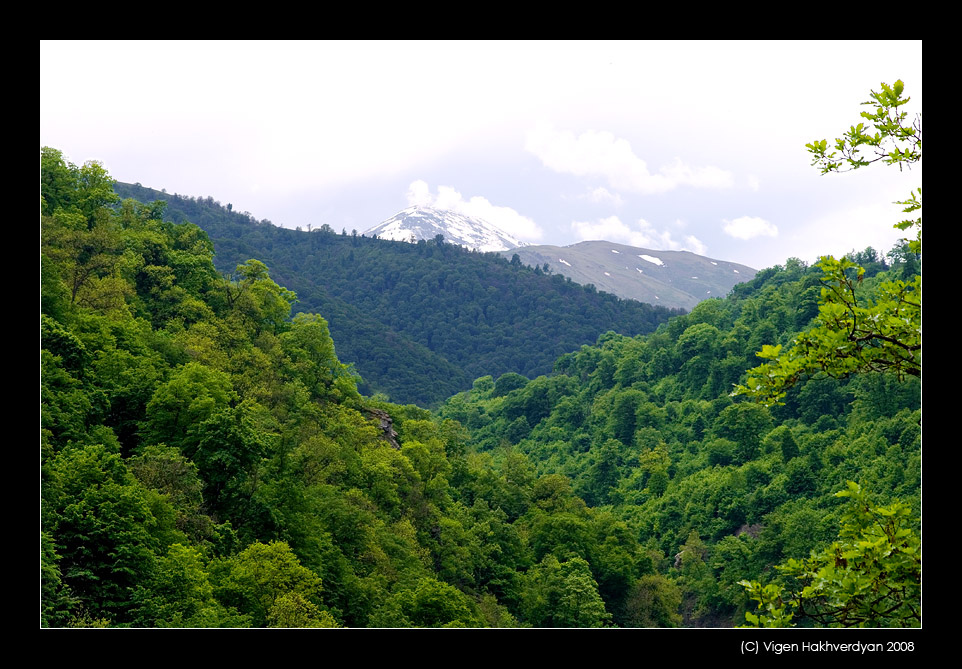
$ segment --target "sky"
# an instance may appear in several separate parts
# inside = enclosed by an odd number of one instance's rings
[[[879,164],[845,174],[820,175],[804,146],[815,139],[835,139],[860,120],[861,105],[880,84],[903,80],[911,117],[922,109],[922,42],[562,41],[132,42],[40,41],[40,140],[77,165],[97,159],[116,180],[214,200],[286,227],[329,226],[360,233],[416,203],[481,217],[528,243],[566,245],[597,238],[654,250],[685,250],[762,269],[795,257],[812,264],[823,254],[839,255],[871,246],[884,253],[904,234],[891,227],[903,217],[896,202],[921,185],[921,164],[904,171]]]

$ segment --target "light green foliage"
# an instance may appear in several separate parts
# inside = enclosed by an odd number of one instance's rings
[[[82,214],[59,211],[42,220],[42,257],[45,262],[53,264],[70,297],[70,302],[103,310],[123,304],[123,300],[116,300],[118,293],[121,298],[132,292],[119,282],[117,271],[120,266],[122,243],[119,227],[108,220],[102,219],[88,225]]]
[[[917,376],[921,375],[921,277],[917,276],[909,283],[900,280],[883,282],[878,285],[874,299],[859,292],[864,270],[846,258],[838,260],[826,255],[818,264],[825,272],[821,303],[813,328],[799,335],[790,349],[784,352],[781,345],[765,345],[757,356],[772,361],[751,370],[744,385],[736,387],[735,393],[752,396],[767,404],[778,404],[785,397],[786,391],[807,376],[822,373],[835,378],[842,378],[857,372],[891,372],[901,379],[908,375]]]
[[[483,626],[483,619],[467,597],[453,586],[429,577],[425,577],[408,587],[403,588],[394,594],[377,610],[372,618],[372,625],[379,627],[435,627],[452,628],[479,627]]]
[[[191,361],[174,372],[168,382],[158,387],[147,406],[147,418],[145,432],[147,438],[181,448],[189,458],[195,453],[200,437],[198,430],[202,423],[219,411],[223,410],[236,399],[230,379],[225,373]]]
[[[899,280],[880,283],[873,296],[862,286],[865,269],[846,258],[839,260],[825,255],[818,264],[824,273],[819,312],[814,327],[798,337],[791,349],[783,351],[781,345],[765,345],[757,355],[770,362],[751,370],[745,385],[736,386],[734,393],[752,396],[768,404],[780,403],[786,392],[802,378],[820,372],[835,377],[843,377],[856,372],[871,371],[891,372],[900,377],[921,374],[921,276],[908,283]],[[874,111],[860,113],[872,125],[868,131],[863,122],[851,127],[845,135],[835,140],[835,150],[830,150],[825,139],[805,145],[822,174],[859,169],[876,162],[903,167],[922,162],[922,132],[920,115],[908,124],[908,114],[900,108],[911,99],[903,96],[904,84],[898,81],[891,86],[883,83],[881,92],[871,92],[872,99],[862,104],[874,106]],[[908,242],[910,253],[921,254],[921,216],[895,225],[901,230],[916,228],[916,237]],[[905,214],[922,210],[920,187],[901,203]]]
[[[113,181],[99,162],[90,161],[81,167],[66,162],[60,151],[44,147],[41,156],[41,201],[42,263],[52,266],[44,273],[47,303],[54,302],[56,293],[69,293],[69,305],[81,305],[102,311],[124,309],[126,300],[133,292],[132,287],[120,276],[122,245],[120,226],[111,218],[107,206],[120,199],[113,191]]]
[[[823,173],[834,172],[860,168],[881,160],[886,164],[911,164],[922,160],[921,116],[917,116],[911,124],[907,124],[908,113],[898,109],[910,101],[908,97],[903,98],[904,84],[899,79],[891,86],[881,83],[882,92],[871,91],[872,99],[861,104],[875,107],[874,112],[862,112],[860,116],[872,122],[875,134],[867,134],[863,122],[853,127],[841,138],[835,139],[835,151],[829,152],[826,140],[818,140],[806,146],[814,156],[813,165],[818,165]],[[862,147],[868,148],[872,155],[867,157],[862,152]]]
[[[281,334],[281,344],[288,357],[290,368],[290,375],[299,378],[307,387],[313,398],[323,398],[335,391],[343,397],[357,398],[356,384],[357,378],[349,367],[340,363],[337,358],[326,320],[319,315],[299,313],[292,320],[289,330]]]
[[[484,627],[489,628],[516,628],[521,626],[514,616],[509,612],[505,606],[499,604],[495,596],[490,594],[484,594],[478,604],[479,611],[485,622]]]
[[[645,477],[644,484],[651,494],[658,496],[664,493],[668,485],[669,479],[668,471],[671,466],[671,462],[666,445],[662,442],[652,449],[647,449],[640,454],[639,461],[639,468]]]
[[[251,619],[232,610],[228,610],[216,601],[203,556],[196,548],[174,543],[165,555],[158,559],[157,568],[151,580],[137,588],[132,597],[134,605],[134,621],[137,626],[160,627],[248,627]]]
[[[334,617],[328,612],[322,610],[298,592],[290,592],[279,597],[271,608],[268,617],[268,627],[277,628],[335,628],[339,627]]]
[[[120,200],[113,189],[113,181],[100,162],[88,161],[81,168],[64,160],[62,152],[48,147],[43,147],[41,153],[41,214],[52,215],[59,211],[80,214],[91,224],[101,208]]]
[[[818,166],[822,174],[853,170],[878,162],[886,165],[910,166],[922,161],[922,124],[920,113],[910,122],[908,112],[899,109],[912,99],[904,96],[904,83],[899,79],[892,85],[881,83],[881,92],[871,91],[871,99],[861,104],[874,107],[874,111],[861,112],[860,116],[872,125],[867,133],[864,122],[852,126],[844,136],[835,140],[835,150],[829,150],[827,140],[817,140],[805,146],[814,157],[812,165]],[[921,218],[903,221],[895,226],[901,229],[917,228],[917,238],[910,243],[910,250],[914,253],[921,253]],[[898,203],[906,206],[903,213],[912,213],[922,208],[920,187],[906,200]]]
[[[782,597],[783,591],[782,587],[774,584],[763,585],[754,581],[741,581],[740,585],[746,588],[751,599],[759,603],[757,613],[746,612],[745,616],[748,623],[745,627],[775,628],[791,627],[793,615]]]
[[[548,555],[526,574],[523,607],[527,622],[536,627],[603,627],[611,621],[611,615],[607,612],[588,564],[584,559],[575,557],[562,563],[553,555]]]
[[[225,285],[227,301],[235,320],[255,336],[264,330],[277,334],[286,329],[286,320],[290,317],[291,306],[296,300],[295,293],[279,285],[270,279],[267,266],[259,260],[251,259],[236,268],[237,280],[229,280]]]
[[[227,562],[228,574],[221,586],[228,600],[235,604],[239,610],[251,616],[256,626],[265,626],[273,612],[274,619],[278,620],[291,612],[283,613],[277,607],[288,609],[296,603],[282,598],[293,593],[300,595],[301,601],[319,601],[322,587],[321,579],[301,564],[286,542],[272,542],[268,544],[255,543]],[[312,607],[307,612],[308,618],[316,614]]]
[[[791,559],[778,567],[778,572],[795,579],[802,587],[790,590],[776,584],[762,585],[755,581],[741,583],[758,605],[757,613],[745,613],[750,626],[767,627],[789,626],[795,617],[807,617],[819,624],[835,627],[909,627],[921,624],[921,544],[908,507],[898,502],[885,506],[875,506],[857,484],[850,482],[846,490],[836,493],[836,497],[849,497],[849,502],[837,540],[825,549],[812,552],[808,559]]]

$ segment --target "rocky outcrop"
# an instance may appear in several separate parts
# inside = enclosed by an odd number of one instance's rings
[[[386,440],[393,449],[400,450],[401,446],[398,440],[399,434],[393,429],[393,420],[388,413],[382,410],[369,408],[365,411],[376,420],[382,432],[382,438]]]

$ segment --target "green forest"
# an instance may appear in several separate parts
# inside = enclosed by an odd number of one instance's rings
[[[644,308],[529,267],[436,242],[410,245],[321,230],[298,233],[251,221],[232,230],[215,203],[177,197],[218,217],[208,232],[166,200],[121,199],[107,170],[94,160],[77,167],[56,148],[41,150],[41,627],[599,628],[724,627],[917,627],[921,625],[921,217],[898,224],[910,237],[886,253],[869,248],[809,265],[794,257],[686,313]],[[872,94],[870,110],[834,146],[818,140],[807,146],[815,166],[826,174],[883,163],[900,167],[921,162],[921,119],[907,120],[901,81]],[[385,303],[402,294],[409,307],[389,325],[410,379],[392,386],[389,362],[369,362],[377,383],[338,355],[364,343],[348,339],[346,320],[383,339]],[[323,260],[338,289],[317,289],[296,267]],[[506,332],[522,327],[551,360],[537,359]],[[912,217],[921,211],[920,189],[899,205]],[[584,341],[596,317],[618,323]],[[482,297],[496,280],[503,314]],[[418,284],[448,298],[420,302]],[[418,341],[412,333],[427,329],[446,343]],[[355,269],[395,264],[396,274]]]
[[[435,408],[451,395],[469,389],[476,377],[514,372],[530,377],[550,373],[555,360],[611,329],[627,335],[647,334],[681,310],[654,306],[597,291],[539,267],[524,266],[516,256],[511,261],[496,253],[476,253],[438,239],[413,243],[372,239],[344,230],[338,233],[325,224],[313,230],[285,229],[220,204],[212,198],[192,198],[127,184],[114,186],[119,195],[146,204],[165,201],[164,220],[195,223],[207,233],[216,248],[215,265],[222,273],[232,273],[238,265],[254,257],[268,266],[274,280],[297,294],[296,309],[324,315],[338,348],[339,358],[353,365],[361,377],[359,388],[366,395],[381,393],[396,402]]]

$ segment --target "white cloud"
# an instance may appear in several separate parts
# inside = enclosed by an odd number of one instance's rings
[[[421,179],[410,183],[407,194],[408,206],[430,206],[439,209],[452,211],[487,221],[515,237],[527,241],[539,241],[543,235],[542,229],[531,219],[508,207],[495,205],[482,196],[474,196],[467,200],[455,189],[449,186],[438,186],[436,195],[432,194],[429,185]]]
[[[733,186],[734,180],[732,173],[713,166],[703,167],[692,167],[683,163],[680,158],[676,158],[673,164],[663,167],[660,171],[674,183],[692,186],[698,188],[729,188]]]
[[[612,193],[603,187],[598,187],[593,189],[586,195],[582,197],[593,203],[601,204],[608,203],[620,208],[624,203],[623,197],[616,193]]]
[[[763,236],[775,237],[779,234],[776,226],[768,221],[758,217],[743,216],[730,221],[724,219],[723,226],[724,232],[730,236],[739,239],[748,240],[756,237]]]
[[[690,234],[681,242],[674,240],[670,231],[658,231],[644,219],[640,219],[635,227],[627,225],[616,216],[612,216],[593,222],[573,221],[571,225],[573,232],[582,240],[605,240],[642,248],[661,250],[686,250],[703,255],[708,248],[699,240]]]
[[[733,185],[734,179],[731,173],[716,167],[692,167],[683,163],[679,157],[671,164],[661,168],[658,173],[652,173],[648,168],[646,161],[635,154],[627,140],[615,137],[611,132],[589,130],[576,137],[572,131],[557,131],[546,125],[540,125],[527,133],[525,149],[539,158],[545,166],[557,172],[583,176],[606,178],[613,188],[646,194],[662,193],[673,189],[680,185],[687,185],[699,188],[727,188]]]
[[[686,236],[681,250],[687,250],[700,255],[706,255],[708,249],[706,245],[692,235]]]
[[[753,175],[749,175],[747,180],[749,189],[755,192],[759,191],[760,187],[760,181],[757,177]]]
[[[434,201],[434,206],[439,209],[453,211],[469,215],[474,215],[474,212],[467,211],[469,203],[464,201],[460,193],[452,187],[446,186],[439,186],[437,195]],[[484,217],[479,215],[483,219]]]
[[[407,194],[408,206],[428,206],[432,203],[432,198],[428,184],[422,180],[416,180],[410,184],[409,189]]]

